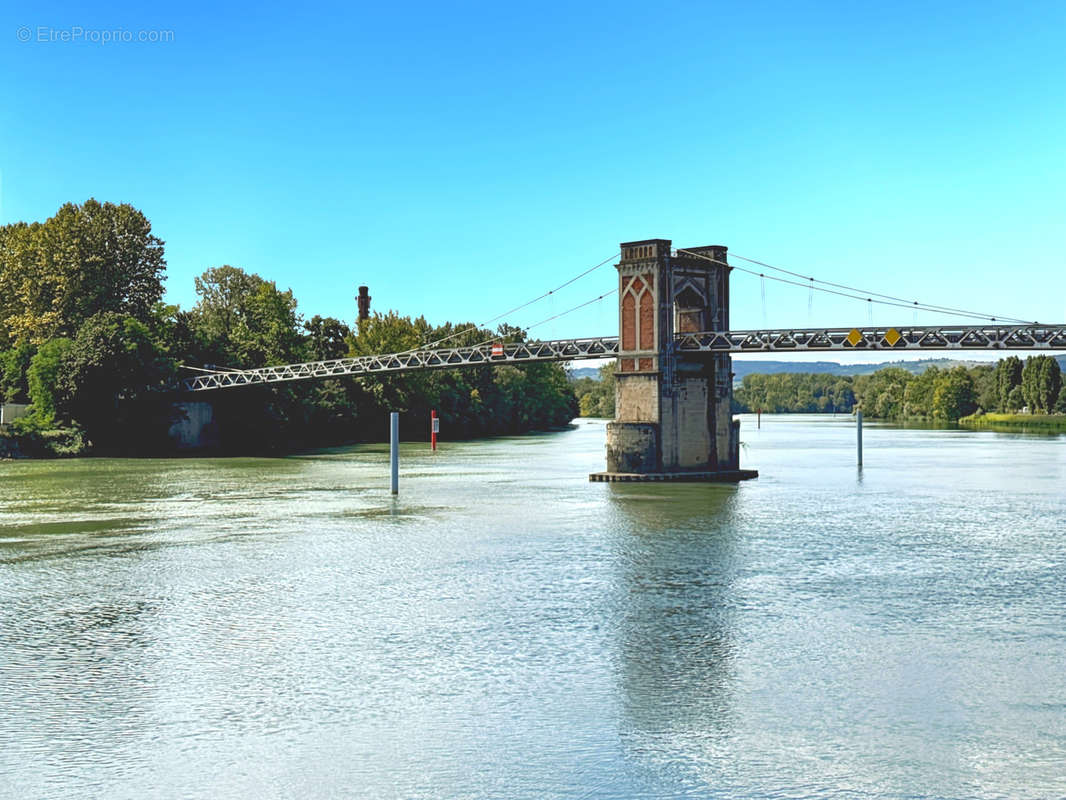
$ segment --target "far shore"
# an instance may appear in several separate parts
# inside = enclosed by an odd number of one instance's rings
[[[976,428],[1007,428],[1066,432],[1066,415],[988,413],[965,416],[959,419],[959,425]]]

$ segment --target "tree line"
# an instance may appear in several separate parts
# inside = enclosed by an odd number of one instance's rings
[[[169,427],[182,416],[173,389],[191,369],[248,368],[408,350],[449,336],[448,345],[465,346],[493,339],[522,342],[524,331],[505,325],[492,332],[469,323],[431,324],[424,319],[379,312],[353,328],[334,317],[302,317],[293,293],[256,274],[231,265],[214,266],[195,279],[196,305],[188,310],[162,302],[166,264],[163,245],[143,213],[127,204],[102,203],[91,199],[80,205],[68,203],[44,223],[15,223],[0,227],[0,400],[30,405],[30,414],[12,425],[28,449],[54,453],[100,452],[146,455],[170,449]],[[560,427],[579,413],[578,402],[563,367],[553,364],[472,367],[360,379],[328,379],[226,390],[211,395],[221,448],[227,452],[279,451],[384,438],[388,411],[397,411],[428,423],[429,409],[437,409],[443,429],[456,438]]]
[[[1023,410],[1037,414],[1066,413],[1066,392],[1062,391],[1062,374],[1057,360],[1051,356],[1039,355],[1022,360],[1015,355],[1001,359],[994,365],[958,366],[947,369],[930,367],[917,375],[899,367],[884,368],[868,375],[850,377],[805,373],[755,374],[746,375],[734,395],[737,411],[779,413],[802,412],[851,412],[858,404],[868,416],[891,420],[916,419],[951,421],[976,413],[1017,413]]]

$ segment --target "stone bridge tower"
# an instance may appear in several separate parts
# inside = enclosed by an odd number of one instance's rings
[[[619,354],[616,371],[616,420],[607,426],[607,471],[589,476],[593,480],[701,480],[734,481],[755,477],[757,472],[739,469],[739,421],[732,420],[732,363],[729,354],[681,353],[674,344],[674,333],[729,329],[729,273],[724,246],[711,246],[672,251],[670,240],[652,239],[621,243],[621,259],[617,266],[619,277]]]

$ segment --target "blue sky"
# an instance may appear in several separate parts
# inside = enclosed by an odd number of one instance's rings
[[[355,286],[369,283],[376,307],[440,320],[487,320],[612,255],[619,241],[662,236],[681,246],[725,243],[732,251],[829,280],[930,302],[1046,321],[1066,321],[1066,3],[559,3],[255,4],[75,4],[8,3],[0,14],[0,192],[2,221],[45,219],[65,200],[130,202],[145,212],[167,245],[169,301],[193,305],[193,278],[211,265],[234,264],[294,289],[302,312],[353,319]],[[845,326],[870,322],[865,304],[818,295],[809,312],[807,291],[775,284],[734,276],[732,327]],[[528,325],[614,288],[609,265],[509,321]],[[542,337],[615,333],[615,301],[610,298],[535,331]],[[113,32],[168,31],[169,42],[86,41]],[[872,315],[877,324],[914,322],[910,310],[879,308]],[[920,322],[950,321],[923,313]]]

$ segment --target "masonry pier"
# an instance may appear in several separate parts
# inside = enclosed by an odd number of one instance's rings
[[[591,481],[707,481],[732,482],[757,477],[758,472],[739,468],[739,422],[732,418],[732,374],[730,354],[679,351],[674,340],[674,333],[729,330],[729,273],[724,246],[712,246],[673,250],[669,239],[651,239],[621,244],[621,261],[616,265],[619,275],[619,338],[616,377],[616,420],[607,426],[607,471],[590,475]]]

